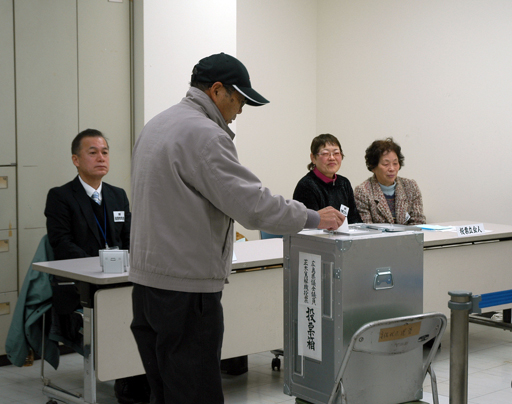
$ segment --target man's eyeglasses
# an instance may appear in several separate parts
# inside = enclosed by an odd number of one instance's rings
[[[323,150],[316,154],[320,157],[325,159],[330,157],[331,156],[335,157],[333,158],[338,158],[342,156],[342,153],[338,150],[328,151],[330,150]]]
[[[246,105],[247,99],[245,96],[238,91],[232,86],[231,85],[223,84],[223,85],[227,92],[229,96],[236,98],[240,104],[240,109],[241,109]],[[235,94],[234,96],[232,95]]]
[[[241,109],[246,105],[247,99],[247,98],[242,95],[239,92],[236,98],[238,99],[238,100],[240,104],[240,109]],[[239,98],[242,97],[242,99]]]

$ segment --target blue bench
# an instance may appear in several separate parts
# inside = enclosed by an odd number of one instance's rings
[[[512,312],[512,308],[507,308],[503,310],[503,320],[495,320],[491,318],[494,312],[478,314],[469,314],[469,322],[503,329],[512,331],[512,326],[511,322]],[[478,295],[481,299],[478,304],[479,309],[498,306],[512,303],[512,290],[506,290],[504,291],[500,291]]]

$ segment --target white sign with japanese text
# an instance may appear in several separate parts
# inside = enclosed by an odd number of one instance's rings
[[[321,255],[299,252],[299,258],[298,307],[298,354],[307,357],[320,361],[322,360],[322,311],[321,304],[322,300],[321,291]]]
[[[486,233],[485,232],[485,231],[483,223],[479,223],[481,224],[476,224],[461,226],[456,226],[456,229],[458,237],[463,237],[477,235]]]

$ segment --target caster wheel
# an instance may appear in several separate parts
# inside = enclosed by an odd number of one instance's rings
[[[280,367],[281,363],[280,359],[277,357],[273,359],[272,360],[272,370],[275,370],[280,371]]]

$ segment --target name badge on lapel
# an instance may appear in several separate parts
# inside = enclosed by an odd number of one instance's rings
[[[125,212],[123,211],[115,211],[113,212],[114,218],[114,222],[125,222]]]

